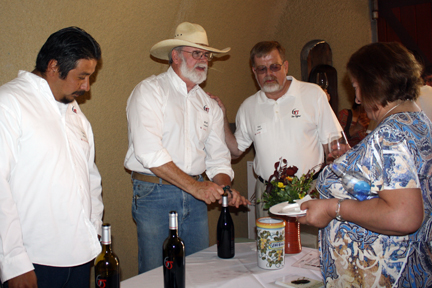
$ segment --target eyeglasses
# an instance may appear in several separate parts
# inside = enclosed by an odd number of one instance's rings
[[[271,72],[277,72],[281,70],[282,65],[280,64],[271,64],[268,68]],[[267,68],[266,66],[257,66],[259,67],[255,67],[254,70],[257,74],[262,74],[267,73]]]
[[[213,53],[209,52],[205,52],[196,50],[191,52],[190,51],[180,50],[183,52],[191,53],[193,58],[197,60],[201,60],[203,56],[209,61],[211,61],[213,58]]]

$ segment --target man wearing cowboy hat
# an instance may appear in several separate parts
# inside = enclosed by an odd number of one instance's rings
[[[231,48],[221,50],[209,47],[206,32],[200,25],[184,22],[177,27],[174,38],[162,41],[154,45],[150,51],[151,55],[160,59],[169,60],[170,66],[167,72],[146,79],[137,85],[128,100],[127,107],[129,146],[125,161],[125,167],[132,171],[134,193],[132,211],[137,227],[139,250],[139,272],[141,273],[162,265],[162,244],[168,233],[168,213],[173,210],[177,211],[178,215],[180,237],[184,240],[187,256],[209,246],[207,211],[207,204],[220,200],[224,191],[222,187],[229,186],[234,175],[231,165],[231,155],[225,143],[223,114],[216,102],[210,99],[199,85],[206,80],[208,65],[215,53],[227,53]],[[229,204],[236,207],[251,203],[232,188]],[[204,171],[212,182],[203,180],[201,175]]]

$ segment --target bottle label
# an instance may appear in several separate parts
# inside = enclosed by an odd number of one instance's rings
[[[97,288],[118,288],[120,284],[120,279],[118,274],[114,274],[116,275],[105,276],[105,277],[100,275],[96,276],[96,282],[95,284]]]
[[[107,279],[100,279],[98,276],[96,279],[96,287],[104,288],[106,287],[106,283]]]
[[[167,257],[165,258],[164,259],[164,266],[169,270],[171,270],[173,267],[173,262],[171,259],[170,261],[168,257]]]

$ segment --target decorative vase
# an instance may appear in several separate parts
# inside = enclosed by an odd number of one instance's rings
[[[265,269],[280,269],[284,267],[284,248],[285,246],[284,241],[285,223],[284,219],[273,217],[261,217],[256,220],[257,232],[257,261],[258,267]]]
[[[283,216],[286,224],[285,227],[285,254],[296,254],[301,252],[302,250],[301,240],[300,233],[300,223],[298,222],[296,217]]]

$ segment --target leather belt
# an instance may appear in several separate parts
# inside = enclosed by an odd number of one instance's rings
[[[173,184],[163,179],[156,176],[143,174],[136,172],[132,172],[132,178],[137,180],[152,183],[169,185],[173,185]],[[199,175],[195,175],[193,176],[189,176],[191,177],[195,180],[199,180]]]
[[[269,182],[265,180],[260,176],[258,176],[258,180],[264,184],[267,184]]]

